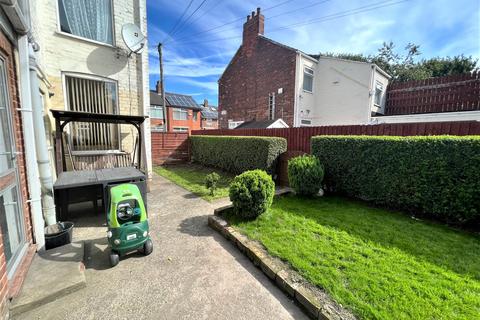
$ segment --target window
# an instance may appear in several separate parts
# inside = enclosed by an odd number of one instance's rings
[[[304,67],[303,86],[303,90],[311,93],[312,91],[313,93],[313,79],[314,71],[311,69],[307,67]]]
[[[275,93],[270,93],[269,96],[269,118],[270,120],[274,120],[275,118]]]
[[[63,32],[102,43],[113,45],[113,29],[112,0],[58,0],[58,4],[60,25],[60,30]]]
[[[164,114],[163,107],[159,106],[151,106],[150,109],[150,118],[159,119],[164,119]]]
[[[65,80],[66,96],[67,106],[69,110],[93,113],[110,114],[116,114],[118,109],[117,88],[116,83],[112,81],[82,78],[66,75]],[[69,140],[74,151],[85,150],[119,150],[119,131],[118,125],[114,124],[96,123],[82,123],[76,122],[70,124],[70,133]]]
[[[234,129],[243,123],[245,122],[243,121],[237,121],[229,120],[228,123],[228,128],[230,129]]]
[[[193,115],[193,120],[196,121],[197,121],[198,117],[198,112],[195,112],[194,110]]]
[[[301,125],[311,125],[311,120],[301,120]]]
[[[381,106],[383,91],[383,85],[381,82],[377,81],[376,80],[375,92],[374,101],[374,105],[379,107],[380,106]]]
[[[165,128],[163,124],[159,125],[155,125],[151,127],[151,131],[156,132],[164,132],[165,130]]]
[[[188,120],[188,111],[184,109],[174,108],[173,111],[173,120]]]
[[[15,268],[24,251],[26,241],[23,221],[22,202],[18,189],[18,173],[17,169],[18,165],[15,150],[15,143],[13,139],[13,129],[10,110],[12,110],[12,106],[10,102],[8,93],[7,70],[5,62],[0,57],[0,231],[3,242],[3,250],[6,259],[8,274],[11,275]]]
[[[188,128],[186,127],[173,127],[173,131],[176,132],[188,132]]]

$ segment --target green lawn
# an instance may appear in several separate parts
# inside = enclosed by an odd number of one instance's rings
[[[154,171],[158,174],[166,178],[180,186],[186,189],[208,201],[224,197],[228,197],[229,191],[228,187],[234,176],[219,170],[191,164],[186,165],[180,164],[172,165],[155,167]],[[210,192],[204,185],[205,176],[213,171],[220,175],[220,180],[218,183],[218,187],[214,196],[210,196]]]
[[[365,204],[337,197],[328,197],[313,199],[301,199],[291,195],[276,198],[271,210],[254,221],[242,222],[227,215],[227,219],[238,229],[249,237],[260,241],[270,253],[287,261],[309,281],[323,288],[338,302],[347,307],[362,319],[480,319],[480,236],[451,229],[445,226],[415,220],[403,214],[370,207]]]

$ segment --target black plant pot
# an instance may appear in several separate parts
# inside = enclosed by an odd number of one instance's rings
[[[47,227],[45,230],[45,246],[46,250],[52,249],[58,247],[71,243],[72,239],[74,223],[70,222],[59,222],[60,227],[61,231],[52,233],[48,233]]]

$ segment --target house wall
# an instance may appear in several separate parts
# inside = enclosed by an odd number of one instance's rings
[[[121,36],[122,25],[126,23],[134,23],[140,26],[146,33],[146,18],[145,1],[117,0],[113,1],[114,25],[113,46],[95,43],[87,40],[77,38],[60,32],[58,17],[57,0],[32,1],[34,15],[32,16],[34,28],[33,33],[41,47],[38,61],[50,84],[49,92],[54,95],[50,98],[50,107],[54,109],[65,109],[64,73],[73,73],[103,77],[116,81],[118,88],[118,105],[120,114],[143,115],[148,108],[148,91],[145,96],[144,90],[149,87],[145,83],[145,73],[149,65],[146,61],[147,49],[140,55],[132,55],[129,60],[126,56],[126,49]],[[128,151],[132,149],[134,138],[133,130],[127,126],[121,126],[122,147]]]
[[[296,51],[274,43],[262,37],[263,31],[263,15],[258,13],[250,18],[244,25],[243,43],[219,80],[219,127],[228,129],[228,121],[269,120],[269,110],[268,106],[270,93],[276,94],[275,118],[281,118],[292,127],[294,119],[295,77]],[[278,94],[279,88],[283,88],[283,93]]]
[[[33,240],[33,234],[32,221],[30,207],[26,201],[29,197],[27,188],[26,167],[24,152],[24,146],[21,115],[16,109],[21,108],[19,96],[18,81],[18,63],[16,57],[16,52],[12,43],[8,40],[4,31],[0,27],[0,56],[5,60],[7,69],[7,84],[9,93],[10,109],[13,130],[11,133],[15,143],[15,147],[18,154],[16,155],[18,168],[18,181],[20,209],[22,213],[27,245],[27,251],[24,251],[23,257],[19,258],[20,263],[16,268],[14,273],[8,277],[7,272],[7,267],[2,236],[0,234],[0,319],[8,318],[8,310],[9,298],[17,293],[26,275],[26,271],[31,261],[32,255],[35,251],[35,247],[32,246]],[[12,183],[12,174],[0,178],[0,185],[3,186]]]
[[[213,120],[210,120],[210,122],[206,119],[202,119],[201,122],[201,129],[208,130],[214,129],[218,129],[218,121],[217,119]]]
[[[174,120],[173,117],[173,108],[169,107],[167,109],[167,122],[168,132],[174,132],[174,127],[188,128],[188,133],[192,130],[197,130],[201,129],[201,118],[200,111],[198,111],[188,110],[188,119],[186,120]],[[196,120],[192,117],[195,112],[197,114],[197,118]]]
[[[364,124],[368,123],[371,112],[371,107],[373,99],[370,95],[372,82],[372,66],[368,64],[338,59],[333,59],[321,57],[316,65],[314,79],[314,90],[313,99],[308,97],[308,94],[303,92],[301,82],[299,88],[298,112],[300,117],[302,111],[310,107],[312,108],[309,118],[312,126],[331,125],[341,125]],[[300,81],[303,81],[303,68],[298,72],[301,72]],[[313,107],[309,105],[313,102]]]

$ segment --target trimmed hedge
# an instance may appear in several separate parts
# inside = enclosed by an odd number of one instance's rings
[[[306,196],[312,196],[318,194],[319,191],[322,185],[322,181],[324,176],[324,172],[319,160],[317,157],[310,155],[303,155],[290,159],[288,162],[288,177],[290,186],[295,190],[296,194]]]
[[[235,210],[235,214],[245,219],[253,219],[266,212],[272,204],[275,191],[275,185],[270,175],[268,175],[264,170],[255,170],[247,171],[235,177],[230,186],[229,192],[229,196]]]
[[[320,136],[312,138],[312,153],[319,158],[325,169],[325,184],[334,191],[381,205],[402,209],[448,222],[476,227],[480,226],[480,136],[461,137],[445,136],[413,137],[369,136]]]
[[[192,161],[199,163],[206,166],[215,167],[237,174],[248,170],[259,169],[264,170],[271,174],[274,173],[277,161],[279,155],[287,150],[287,143],[286,139],[277,137],[258,137],[236,136],[205,136],[198,135],[190,137],[191,143],[191,147]]]

